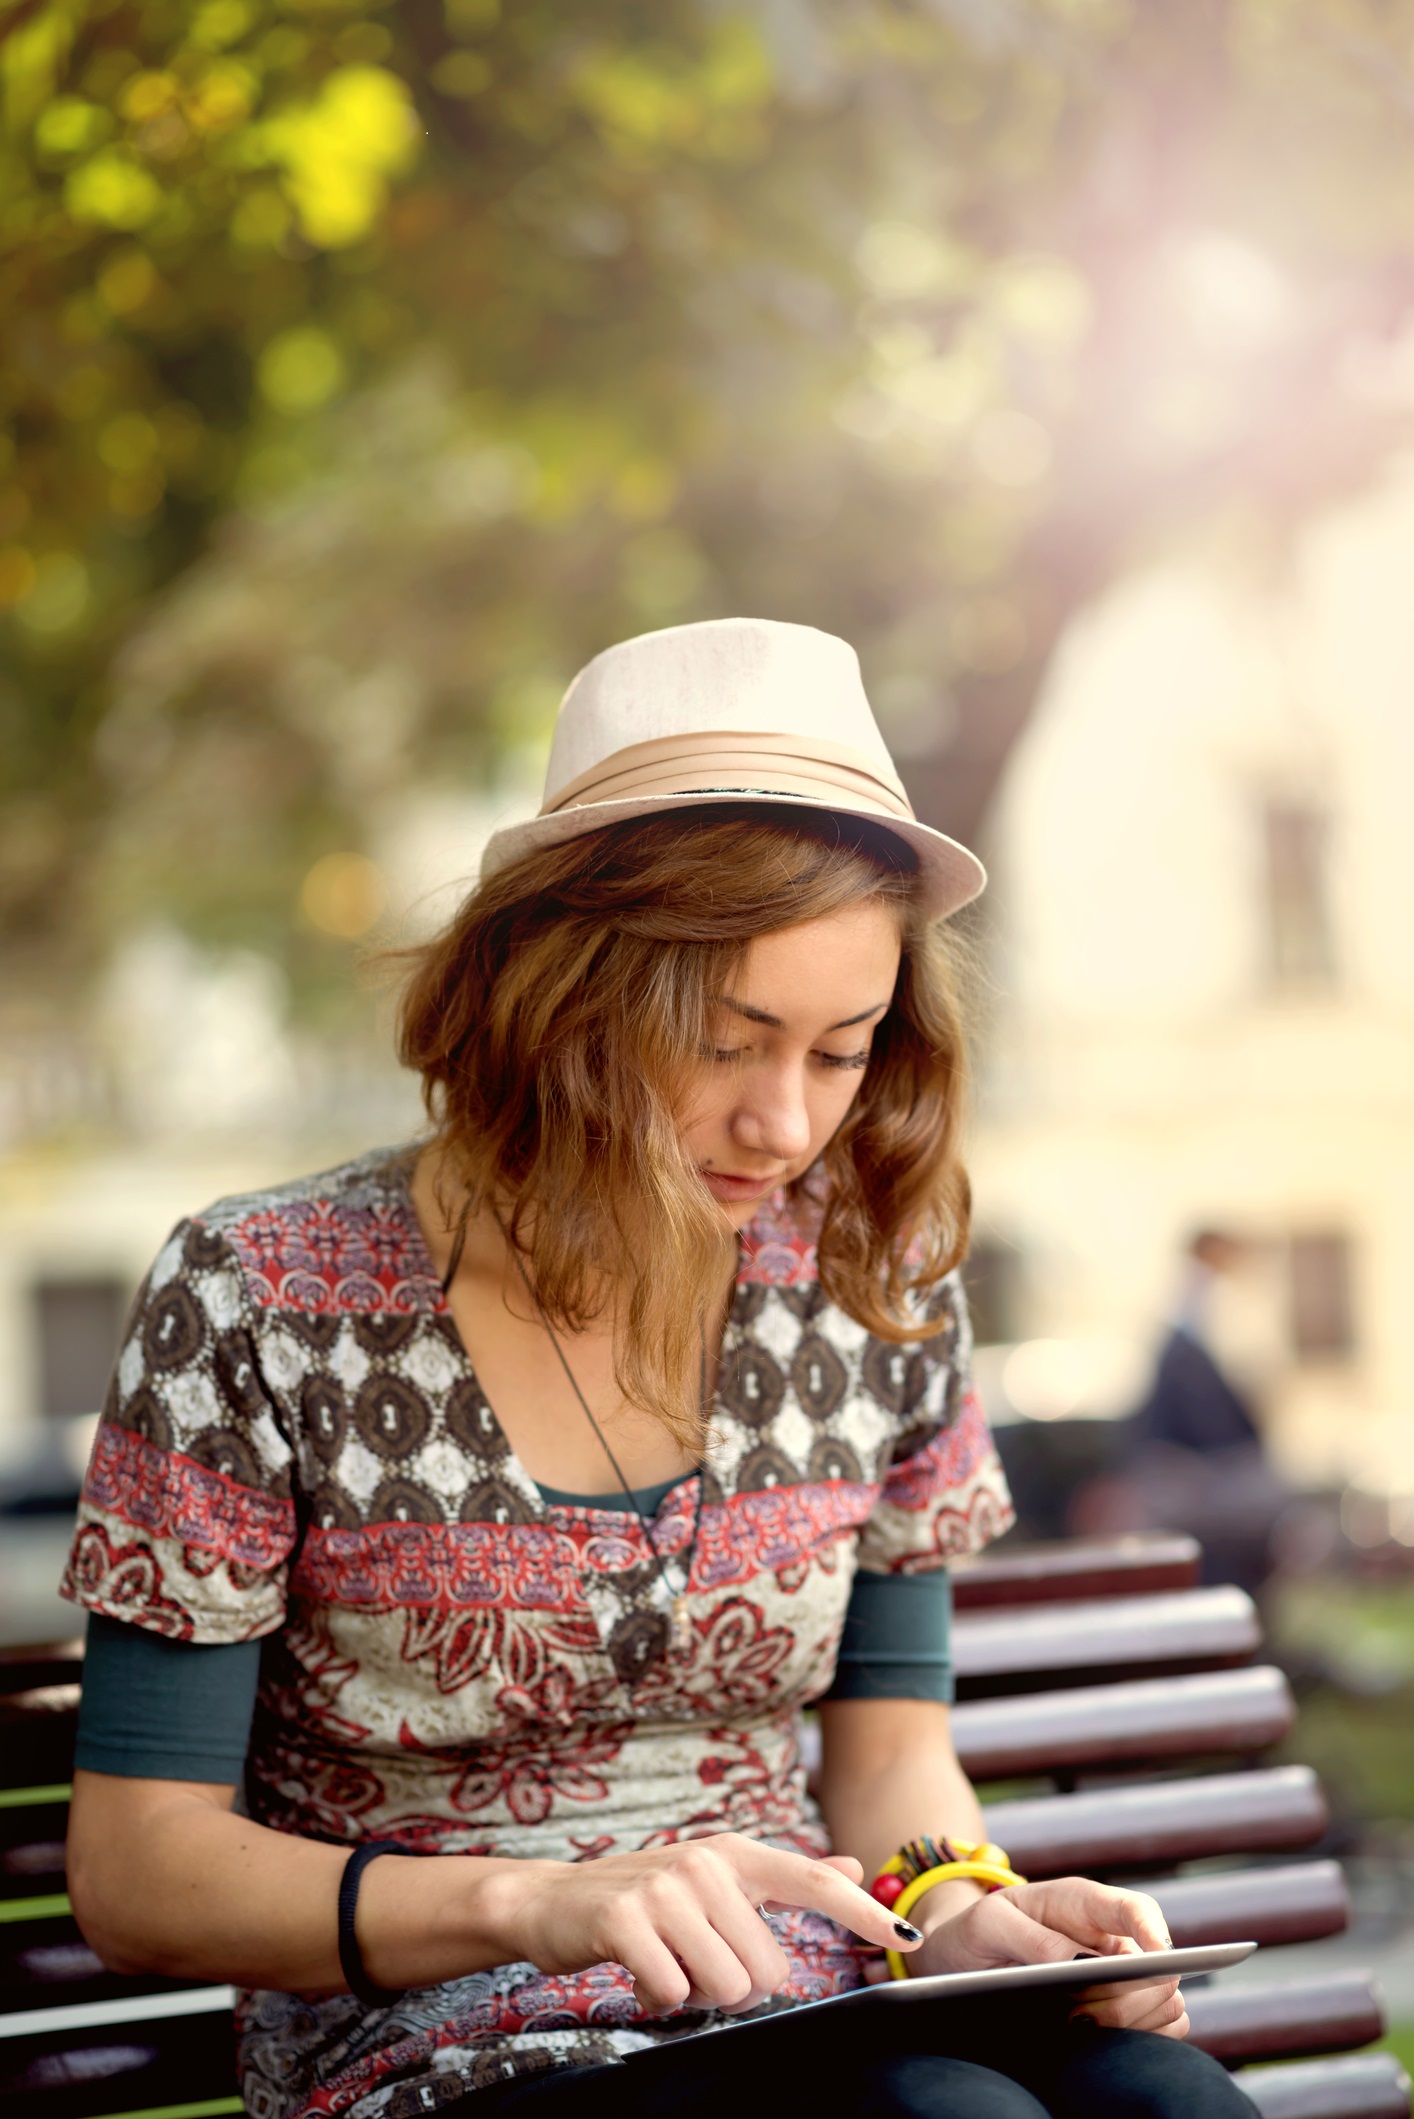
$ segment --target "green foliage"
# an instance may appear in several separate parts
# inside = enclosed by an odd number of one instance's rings
[[[1414,2023],[1404,2023],[1392,2027],[1390,2031],[1372,2050],[1392,2053],[1408,2073],[1414,2074]]]
[[[1299,1720],[1287,1747],[1292,1758],[1315,1766],[1339,1816],[1383,1820],[1414,1820],[1414,1604],[1407,1576],[1378,1584],[1326,1575],[1280,1583],[1271,1616],[1274,1644],[1285,1662],[1314,1676],[1301,1690]]]
[[[968,828],[1065,613],[1143,545],[1179,526],[1258,508],[1277,521],[1362,474],[1391,431],[1390,397],[1331,388],[1339,357],[1398,319],[1414,194],[1386,177],[1407,144],[1412,7],[1259,0],[1128,11],[1120,0],[841,0],[811,8],[620,0],[573,12],[549,0],[198,0],[15,0],[2,16],[0,606],[0,895],[12,962],[33,981],[81,973],[120,923],[158,908],[205,933],[255,939],[301,969],[296,889],[317,855],[361,843],[391,787],[486,771],[542,721],[563,677],[610,637],[736,608],[823,623],[856,637],[927,812]]]

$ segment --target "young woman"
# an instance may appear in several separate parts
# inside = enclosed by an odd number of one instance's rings
[[[601,655],[566,697],[540,817],[493,840],[478,889],[414,964],[401,1016],[402,1057],[422,1074],[434,1127],[425,1142],[206,1210],[172,1234],[137,1300],[89,1471],[66,1587],[91,1615],[69,1870],[77,1916],[106,1963],[239,1985],[243,2092],[256,2119],[441,2110],[719,2114],[727,2098],[774,2105],[782,2083],[833,2112],[1008,2119],[1251,2113],[1222,2070],[1181,2042],[1187,2021],[1173,1981],[1127,1985],[1018,2017],[913,2008],[789,2017],[790,2005],[895,1975],[1164,1945],[1153,1900],[1080,1880],[987,1888],[1006,1872],[986,1833],[948,1737],[947,1564],[1007,1526],[1006,1488],[970,1383],[962,1289],[969,1195],[957,1153],[964,1052],[942,920],[982,886],[974,858],[913,820],[844,644],[806,628],[732,620],[649,636]],[[913,1847],[905,1920],[866,1888],[902,1845]],[[806,1790],[797,1718],[817,1701],[824,1744],[818,1803]],[[720,2033],[732,2014],[785,2010],[767,2032]]]

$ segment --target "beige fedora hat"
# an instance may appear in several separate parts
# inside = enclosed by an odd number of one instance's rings
[[[847,642],[809,626],[737,617],[680,626],[633,638],[599,654],[573,680],[558,711],[540,814],[494,833],[482,859],[483,876],[536,847],[555,844],[619,821],[727,799],[853,815],[885,825],[913,848],[919,860],[930,915],[941,919],[974,898],[985,887],[985,871],[971,851],[916,819],[866,697],[857,655]]]

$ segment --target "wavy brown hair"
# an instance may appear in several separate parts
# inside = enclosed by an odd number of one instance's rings
[[[491,1206],[500,1214],[551,1323],[571,1333],[615,1306],[618,1383],[629,1401],[655,1414],[690,1449],[702,1442],[696,1399],[700,1309],[683,1292],[717,1285],[733,1240],[680,1143],[683,1096],[711,1043],[714,1006],[755,939],[874,898],[894,908],[904,946],[892,1006],[878,1026],[858,1096],[807,1182],[819,1202],[818,1273],[826,1296],[870,1331],[894,1342],[928,1335],[927,1296],[966,1251],[971,1196],[958,1145],[966,1072],[954,943],[922,914],[914,854],[902,839],[861,819],[722,804],[616,824],[523,856],[481,882],[440,935],[415,952],[399,1010],[399,1057],[420,1074],[445,1173],[463,1189],[462,1217]]]

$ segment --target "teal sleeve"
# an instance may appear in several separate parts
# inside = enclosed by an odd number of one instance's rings
[[[78,1768],[116,1776],[240,1784],[243,1779],[260,1667],[261,1643],[199,1644],[163,1638],[135,1624],[89,1614],[75,1758]]]
[[[922,1574],[886,1574],[857,1571],[848,1604],[835,1677],[826,1700],[868,1698],[952,1701],[954,1690],[950,1637],[952,1600],[950,1576],[944,1567]]]

